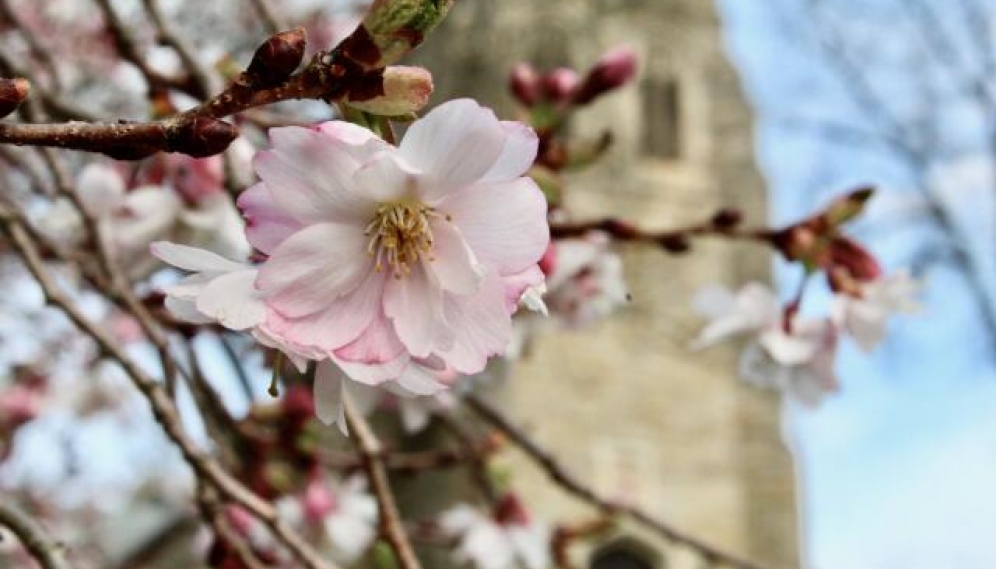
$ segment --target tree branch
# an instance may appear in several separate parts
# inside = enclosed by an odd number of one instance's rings
[[[607,499],[585,484],[562,466],[552,454],[530,438],[523,430],[516,426],[497,409],[475,395],[468,395],[464,400],[467,405],[485,421],[501,431],[546,473],[550,479],[575,497],[592,505],[607,514],[623,515],[672,542],[683,545],[695,551],[706,560],[738,569],[762,569],[761,565],[726,552],[678,529],[658,519],[639,507],[623,504]]]
[[[378,502],[381,531],[393,550],[401,569],[421,569],[421,565],[414,553],[391,490],[383,457],[383,448],[366,419],[356,409],[350,400],[344,396],[343,402],[347,424],[357,449],[363,457],[364,468]]]
[[[72,569],[72,565],[65,558],[62,546],[50,538],[38,524],[24,513],[7,502],[0,502],[0,526],[5,526],[13,532],[32,556],[37,560],[44,569]]]

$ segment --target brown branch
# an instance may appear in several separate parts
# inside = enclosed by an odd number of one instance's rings
[[[603,232],[620,241],[640,242],[655,245],[671,253],[684,253],[690,249],[690,237],[711,236],[737,240],[744,240],[771,243],[775,232],[768,229],[743,229],[739,227],[740,213],[734,210],[720,210],[707,221],[679,229],[653,231],[640,228],[626,221],[613,218],[607,218],[575,223],[551,223],[551,236],[555,238],[581,237],[590,232],[597,231]]]
[[[558,462],[556,458],[527,435],[523,430],[512,423],[501,411],[474,395],[469,395],[463,401],[484,420],[502,432],[546,473],[549,479],[577,498],[594,506],[606,514],[623,515],[672,542],[680,544],[693,550],[707,560],[737,569],[762,569],[761,565],[726,552],[682,531],[659,519],[637,506],[624,504],[605,498],[577,478]]]
[[[405,474],[444,469],[462,465],[470,461],[478,461],[500,449],[500,442],[491,436],[480,441],[470,443],[458,449],[444,449],[402,453],[398,452],[383,452],[382,457],[385,468],[393,473]],[[319,455],[319,460],[325,467],[336,470],[356,470],[364,467],[363,457],[351,452],[322,451]]]
[[[383,447],[363,415],[357,411],[351,401],[344,397],[343,402],[347,424],[356,448],[363,457],[364,467],[378,503],[381,532],[391,546],[399,565],[403,569],[421,569],[421,565],[414,553],[395,501],[388,478],[383,456]]]
[[[157,121],[140,123],[89,124],[7,125],[0,133],[0,143],[59,147],[92,152],[100,152],[119,159],[141,159],[159,151],[180,152],[194,156],[206,156],[223,152],[238,134],[237,129],[219,119],[253,108],[293,99],[365,101],[383,94],[383,70],[418,46],[428,32],[444,18],[455,0],[420,0],[416,2],[375,1],[363,23],[331,52],[319,52],[302,71],[293,74],[300,60],[288,61],[288,51],[272,52],[274,41],[284,34],[271,37],[259,47],[254,58],[255,72],[242,74],[224,91],[194,108]],[[123,53],[141,67],[141,58],[133,40],[107,0],[98,0],[105,12],[110,27]],[[11,65],[1,70],[10,76],[28,76]],[[299,45],[281,47],[303,54],[303,29]]]
[[[24,21],[13,7],[10,0],[0,0],[0,17],[10,23],[12,27],[18,30],[21,36],[25,41],[29,49],[47,70],[51,78],[53,86],[58,90],[61,86],[61,80],[55,58],[51,51],[41,43],[37,36]]]
[[[64,556],[63,547],[48,536],[42,527],[24,513],[5,500],[0,502],[0,526],[5,526],[16,535],[27,550],[32,556],[45,569],[73,569],[71,565]]]
[[[7,236],[42,289],[47,302],[57,307],[81,330],[95,341],[102,354],[117,362],[149,403],[154,416],[199,478],[207,482],[226,499],[238,503],[265,523],[270,530],[294,555],[308,569],[336,569],[335,565],[325,560],[298,534],[279,518],[273,506],[255,494],[232,476],[213,458],[200,450],[182,427],[176,406],[161,384],[143,370],[123,349],[113,337],[84,315],[74,303],[57,287],[44,265],[35,244],[14,215],[5,209],[0,209],[0,227]]]

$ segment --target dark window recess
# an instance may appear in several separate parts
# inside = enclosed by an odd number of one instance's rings
[[[657,565],[648,555],[636,548],[630,547],[624,544],[615,544],[601,548],[592,555],[589,569],[657,569]]]
[[[682,125],[681,92],[678,80],[674,78],[648,80],[643,87],[643,107],[644,123],[643,140],[644,152],[648,155],[659,158],[672,160],[682,158]]]

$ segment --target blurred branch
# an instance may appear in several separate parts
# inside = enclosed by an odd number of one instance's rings
[[[254,7],[263,22],[266,29],[270,34],[275,34],[281,31],[290,28],[269,0],[251,0]]]
[[[82,331],[95,341],[102,354],[117,362],[150,404],[154,416],[170,439],[176,444],[187,463],[191,466],[198,478],[208,483],[227,499],[236,502],[260,519],[303,565],[310,569],[335,569],[336,565],[322,559],[319,553],[279,518],[273,506],[255,494],[232,476],[213,458],[200,450],[182,427],[176,406],[161,384],[145,372],[108,333],[91,320],[57,287],[42,261],[35,243],[20,223],[18,218],[5,208],[0,208],[0,228],[7,236],[42,289],[47,302],[57,307]]]
[[[646,511],[636,506],[619,503],[604,497],[578,479],[563,466],[558,461],[552,454],[537,443],[523,430],[515,425],[498,409],[472,393],[463,400],[479,417],[501,431],[546,473],[549,479],[577,498],[590,504],[606,514],[623,515],[670,541],[692,549],[705,560],[738,569],[762,569],[762,565],[740,558],[702,541],[656,518]]]
[[[219,79],[213,69],[205,66],[197,56],[197,48],[186,40],[171,24],[162,12],[158,0],[141,0],[145,9],[156,28],[160,41],[174,49],[177,53],[184,67],[190,75],[190,87],[196,96],[202,99],[208,98],[213,92],[217,91]]]
[[[404,526],[389,482],[383,456],[383,447],[367,421],[347,397],[342,397],[346,420],[356,448],[363,458],[364,468],[378,502],[381,531],[393,550],[399,566],[403,569],[421,569],[421,565],[415,554]]]
[[[8,502],[0,502],[0,526],[5,526],[16,535],[27,550],[38,563],[45,569],[72,569],[72,565],[65,559],[63,548],[60,544],[52,540],[37,523],[24,513]]]

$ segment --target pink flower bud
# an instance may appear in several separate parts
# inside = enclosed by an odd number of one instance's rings
[[[880,265],[873,255],[856,242],[846,237],[837,237],[830,243],[830,261],[831,267],[842,267],[856,280],[865,282],[877,279],[882,275],[882,270]]]
[[[336,503],[335,497],[328,485],[320,477],[316,477],[309,482],[302,497],[302,506],[305,518],[308,522],[316,524],[321,522],[330,513],[335,509]]]
[[[530,63],[522,62],[515,65],[512,70],[509,77],[509,89],[517,100],[526,107],[530,107],[536,104],[540,97],[541,77],[535,69]]]
[[[0,78],[0,118],[7,116],[16,110],[27,97],[30,91],[30,84],[26,79],[20,78]]]
[[[21,385],[15,385],[0,393],[0,422],[11,427],[18,427],[34,419],[40,411],[40,401],[38,391]]]
[[[554,241],[551,240],[549,245],[539,262],[538,265],[544,276],[549,277],[554,272],[556,267],[557,253]]]
[[[204,198],[224,191],[224,167],[223,158],[219,155],[212,156],[205,158],[193,158],[189,156],[180,154],[169,154],[165,159],[166,183],[172,185],[188,204],[196,205],[201,202]]]
[[[580,77],[577,72],[572,69],[561,67],[549,72],[543,79],[543,88],[546,98],[552,102],[557,103],[565,103],[569,101],[580,83]]]
[[[635,76],[637,67],[637,56],[631,49],[624,47],[617,47],[605,53],[590,70],[574,100],[575,104],[586,104],[598,97],[608,92],[619,88],[627,83]]]
[[[300,27],[273,35],[257,49],[247,70],[247,74],[256,85],[263,86],[275,85],[287,79],[300,65],[304,56],[306,44],[306,34],[304,29]]]
[[[502,497],[495,507],[494,512],[494,518],[499,524],[506,525],[527,525],[530,521],[530,517],[521,500],[516,494],[509,493]]]
[[[422,67],[408,66],[392,66],[385,69],[382,79],[383,94],[369,97],[364,94],[351,92],[347,97],[347,101],[350,106],[371,113],[384,116],[400,116],[413,113],[423,108],[427,103],[434,89],[431,73]]]

